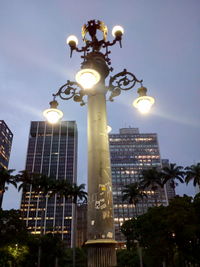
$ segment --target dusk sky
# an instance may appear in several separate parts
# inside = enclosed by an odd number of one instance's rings
[[[113,103],[109,102],[107,106],[109,125],[113,128],[112,133],[116,133],[123,127],[138,127],[142,133],[158,133],[161,157],[179,165],[186,166],[200,162],[200,62],[200,0],[127,0],[123,1],[113,0],[78,0],[74,1],[60,0],[0,0],[0,6],[0,106],[0,119],[4,120],[14,134],[9,169],[16,169],[17,172],[24,169],[28,140],[30,121],[37,120],[43,120],[42,111],[49,106],[53,93],[68,80],[75,80],[75,74],[80,68],[81,58],[79,53],[74,53],[72,58],[69,57],[69,48],[66,44],[66,37],[73,33],[79,38],[79,46],[83,45],[81,38],[81,28],[83,24],[92,19],[103,20],[109,29],[108,39],[112,40],[111,31],[114,25],[122,25],[125,31],[122,42],[122,49],[117,45],[111,48],[111,57],[113,70],[112,76],[125,68],[136,75],[138,79],[143,79],[149,95],[155,97],[156,102],[151,113],[145,116],[138,113],[132,106],[132,102],[137,96],[137,87],[120,95]],[[76,120],[78,127],[78,183],[87,183],[87,106],[82,107],[73,101],[63,101],[58,99],[60,108],[64,113],[64,120]],[[10,186],[9,192],[5,192],[3,209],[19,208],[20,194]],[[196,190],[191,186],[180,185],[176,188],[178,194],[194,195]]]

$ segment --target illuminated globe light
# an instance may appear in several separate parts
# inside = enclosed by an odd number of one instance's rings
[[[63,112],[58,109],[57,110],[58,103],[55,99],[55,98],[54,96],[54,100],[49,103],[50,104],[50,108],[45,110],[43,113],[44,117],[46,118],[48,122],[54,124],[58,122],[63,116]]]
[[[143,114],[145,114],[149,112],[152,106],[155,102],[154,98],[149,96],[142,96],[138,97],[135,101],[134,99],[133,106],[135,107]]]
[[[56,124],[63,116],[63,112],[59,110],[56,108],[49,108],[51,109],[46,109],[43,113],[44,117],[46,118],[48,122],[52,124]]]
[[[124,30],[123,27],[122,27],[118,25],[117,25],[113,27],[112,32],[113,37],[120,37],[124,34]]]
[[[92,69],[83,69],[79,71],[76,75],[76,81],[85,89],[91,89],[94,85],[98,83],[100,79],[100,74],[96,71]]]
[[[112,130],[111,126],[107,125],[107,133],[109,134]]]
[[[78,44],[78,39],[75,35],[71,35],[67,38],[66,42],[69,46],[74,47],[76,47]]]

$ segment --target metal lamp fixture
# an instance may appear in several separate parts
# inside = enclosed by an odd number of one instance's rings
[[[133,106],[137,108],[141,113],[145,114],[149,112],[152,106],[155,102],[155,99],[152,97],[146,95],[147,90],[148,89],[142,86],[138,89],[138,91],[139,97],[133,101]]]
[[[45,110],[43,113],[44,117],[46,118],[48,122],[54,124],[58,122],[60,120],[61,120],[63,116],[63,112],[57,108],[58,104],[59,103],[55,100],[54,100],[50,102],[50,108]]]
[[[121,26],[117,25],[113,27],[112,32],[113,37],[115,37],[122,38],[120,37],[124,34],[124,30]]]
[[[111,66],[111,59],[107,56],[111,53],[108,49],[109,47],[115,45],[118,41],[121,47],[121,42],[124,31],[122,27],[118,25],[113,27],[112,34],[115,38],[112,42],[107,41],[107,36],[108,30],[106,25],[100,21],[91,20],[82,27],[82,38],[86,45],[78,49],[78,40],[76,36],[70,35],[67,39],[67,43],[70,47],[70,58],[72,55],[73,51],[84,53],[82,54],[83,61],[81,65],[81,70],[77,72],[75,79],[77,81],[67,81],[67,83],[60,87],[57,93],[52,95],[55,97],[60,96],[64,100],[68,100],[72,97],[76,102],[80,102],[81,105],[85,105],[84,96],[88,96],[90,93],[94,93],[94,90],[89,91],[107,77],[113,70]],[[143,80],[138,80],[135,75],[125,69],[123,71],[113,76],[110,76],[109,85],[104,87],[104,92],[111,92],[108,100],[113,101],[116,96],[120,95],[123,90],[126,91],[133,88],[136,83],[142,83]],[[138,88],[139,97],[134,101],[133,106],[143,113],[148,113],[155,101],[152,97],[146,95],[147,90],[146,88],[145,96],[139,92]],[[102,40],[98,40],[96,36],[98,30],[102,32],[103,36]],[[89,34],[90,40],[88,39],[87,35]],[[100,50],[104,50],[104,52],[100,52]]]
[[[100,74],[96,71],[93,69],[86,68],[81,70],[77,73],[75,78],[76,78],[77,83],[78,83],[85,89],[90,89],[96,85],[99,82],[100,78]]]
[[[109,48],[117,43],[121,46],[122,37],[125,30],[120,26],[115,26],[112,31],[114,38],[111,42],[107,40],[108,27],[102,21],[96,20],[91,20],[82,27],[82,37],[85,45],[78,49],[78,40],[76,36],[72,35],[67,38],[67,43],[70,48],[70,58],[74,51],[82,53],[82,57],[81,69],[77,73],[75,77],[76,81],[69,81],[60,87],[57,92],[53,94],[54,100],[50,102],[51,108],[44,112],[45,117],[50,117],[50,113],[54,112],[54,116],[53,123],[56,117],[61,118],[63,114],[57,108],[58,102],[54,99],[59,96],[63,100],[73,99],[75,102],[79,102],[81,106],[86,105],[85,97],[87,97],[88,115],[88,214],[88,239],[86,243],[88,247],[88,267],[94,267],[99,266],[104,267],[116,265],[116,253],[115,249],[116,243],[114,236],[114,225],[112,195],[112,186],[110,160],[110,155],[108,139],[108,127],[106,109],[106,101],[114,101],[115,97],[120,95],[122,91],[127,91],[133,88],[137,83],[142,84],[142,80],[138,80],[134,74],[125,69],[113,76],[109,77],[108,85],[104,84],[106,79],[113,70],[109,56],[111,52]],[[138,89],[139,97],[134,101],[133,105],[144,113],[149,111],[154,102],[153,98],[146,95],[147,89],[142,86]],[[97,39],[97,32],[102,33],[102,38]]]

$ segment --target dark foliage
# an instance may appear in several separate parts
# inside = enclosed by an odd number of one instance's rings
[[[157,267],[162,266],[164,261],[169,267],[174,266],[187,266],[187,264],[200,264],[200,257],[199,253],[200,249],[200,219],[199,215],[200,207],[200,198],[198,194],[194,199],[185,195],[184,197],[175,196],[175,199],[170,202],[169,206],[165,207],[162,206],[150,208],[147,213],[137,218],[137,220],[133,219],[124,223],[122,227],[122,232],[126,237],[129,250],[134,249],[134,241],[137,240],[142,248],[144,261],[146,262],[146,266],[152,267],[157,266]]]

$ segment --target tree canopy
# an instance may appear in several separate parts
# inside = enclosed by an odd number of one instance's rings
[[[134,241],[137,240],[142,248],[144,257],[148,262],[148,266],[162,266],[162,262],[166,262],[168,267],[175,266],[185,266],[190,263],[195,264],[200,264],[200,256],[199,254],[200,246],[199,242],[200,238],[200,219],[199,215],[200,207],[200,197],[198,196],[193,199],[185,195],[182,197],[176,196],[167,207],[162,206],[150,208],[147,213],[144,214],[135,219],[125,222],[122,227],[122,233],[126,236],[128,248],[130,249],[134,248]]]

